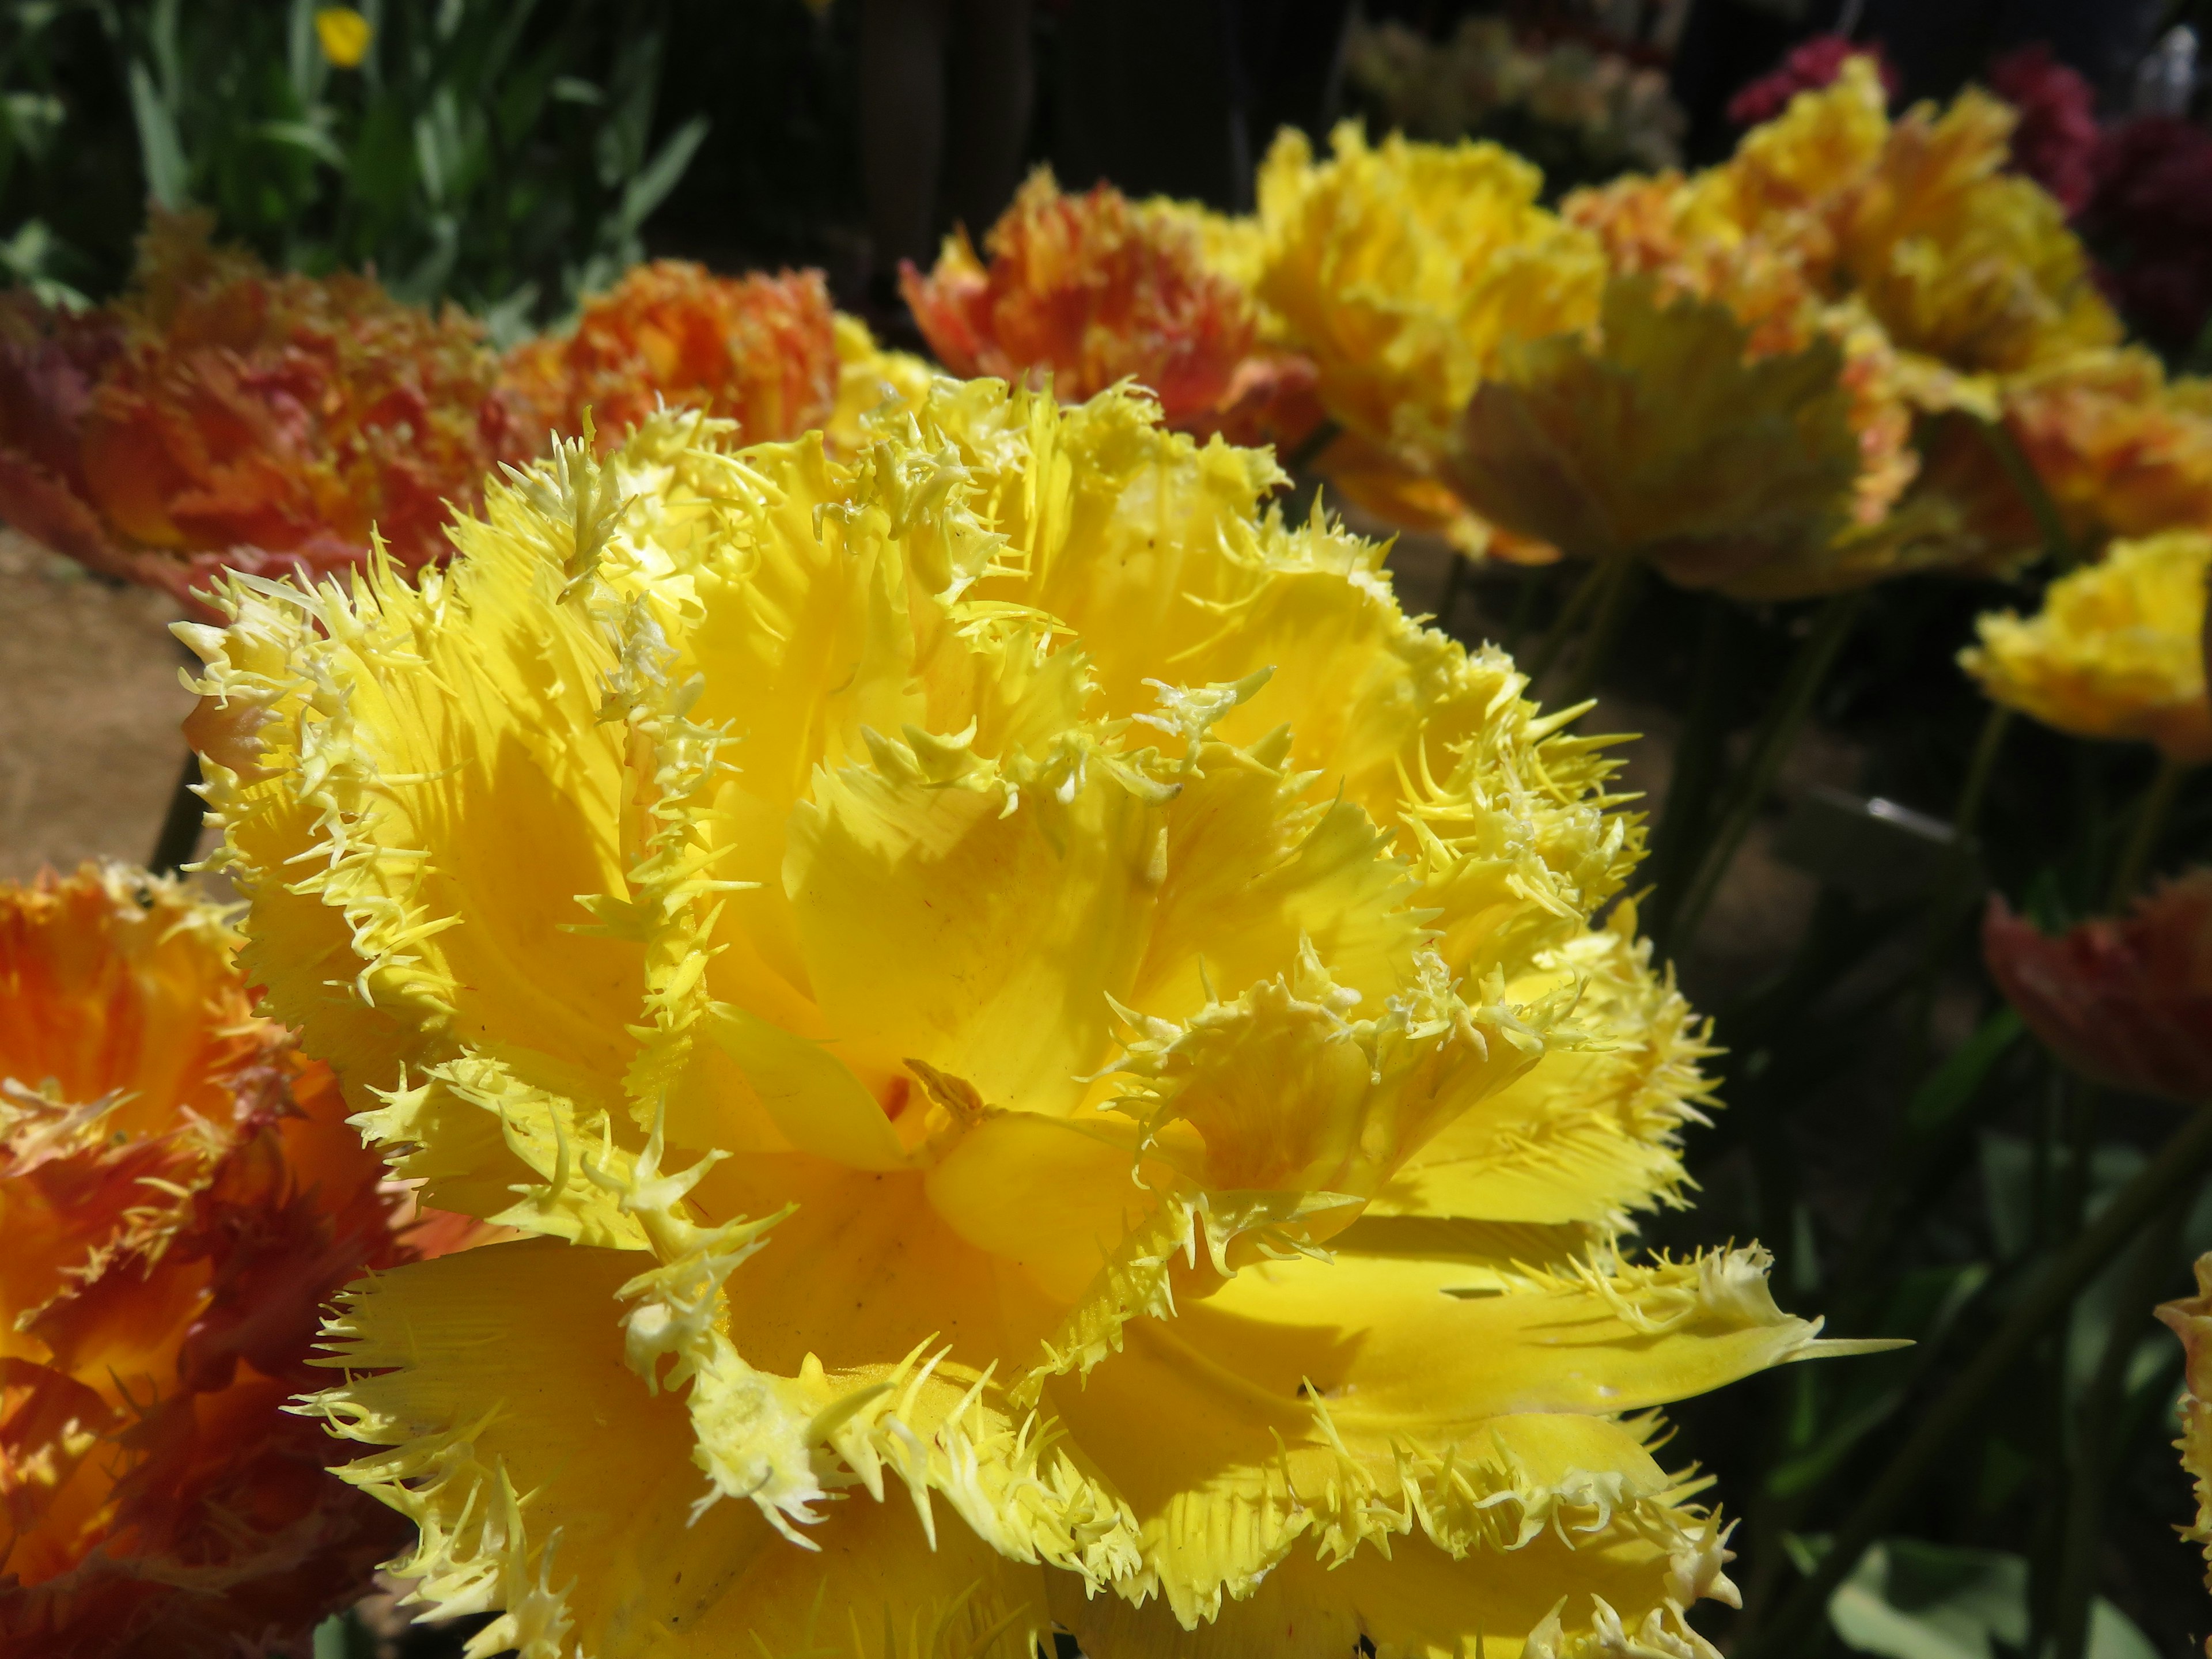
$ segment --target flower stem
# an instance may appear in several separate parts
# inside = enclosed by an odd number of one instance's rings
[[[2035,520],[2048,550],[2063,565],[2069,568],[2080,562],[2080,556],[2057,506],[2034,468],[2002,417],[1995,421],[1978,420],[1977,423],[2013,486]]]
[[[2212,1158],[2212,1109],[2199,1108],[2058,1256],[2046,1265],[1973,1361],[1920,1418],[1918,1427],[1884,1468],[1838,1532],[1815,1570],[1794,1591],[1767,1626],[1735,1650],[1735,1659],[1778,1659],[1808,1651],[1807,1638],[1821,1617],[1829,1597],[1937,1462],[1954,1435],[1972,1419],[1985,1398],[2105,1265],[2153,1217],[2184,1194]]]
[[[1343,428],[1334,420],[1324,417],[1282,463],[1285,471],[1294,474],[1302,473],[1312,466],[1340,434]]]
[[[1531,567],[1525,569],[1519,580],[1517,592],[1502,646],[1508,653],[1515,653],[1534,616],[1536,602],[1544,582],[1542,567]]]
[[[2119,914],[2136,894],[2147,871],[2188,767],[2162,754],[2158,770],[2136,811],[2133,825],[2117,866],[2105,908],[2110,913]]]
[[[1640,562],[1622,556],[1605,562],[1610,571],[1607,583],[1598,599],[1595,614],[1584,637],[1575,665],[1558,700],[1563,706],[1581,702],[1595,690],[1632,606],[1644,570]]]
[[[1442,632],[1449,633],[1451,620],[1459,603],[1470,561],[1465,554],[1455,548],[1448,552],[1450,566],[1431,625]]]
[[[1534,655],[1523,670],[1532,688],[1540,682],[1557,661],[1571,634],[1599,599],[1612,574],[1609,561],[1599,561],[1584,574],[1540,642]]]
[[[1708,821],[1713,792],[1720,776],[1728,725],[1724,710],[1729,659],[1727,646],[1733,614],[1729,602],[1710,593],[1704,595],[1690,702],[1674,750],[1668,787],[1644,874],[1654,892],[1644,918],[1656,951],[1663,957],[1678,881]]]
[[[197,754],[188,750],[161,826],[149,861],[149,868],[155,874],[173,874],[191,860],[198,846],[204,819],[204,805],[194,790],[203,779]]]
[[[2097,1577],[2105,1486],[2116,1447],[2114,1429],[2124,1408],[2127,1371],[2144,1331],[2139,1317],[2152,1305],[2178,1249],[2179,1236],[2193,1194],[2185,1190],[2171,1199],[2144,1235],[2125,1275],[2098,1370],[2078,1404],[2075,1450],[2051,1613],[2057,1659],[2083,1659]]]
[[[1978,862],[1978,823],[1996,763],[2014,717],[2010,708],[1994,702],[1989,708],[1954,806],[1952,819],[1954,839],[1946,854],[1928,917],[1928,926],[1915,975],[1914,1014],[1911,1034],[1917,1060],[1924,1058],[1929,1022],[1945,953],[1979,887],[1973,878]]]
[[[1733,787],[1716,833],[1670,921],[1674,955],[1684,957],[1693,945],[1699,923],[1741,843],[1752,826],[1825,679],[1867,599],[1863,589],[1825,600],[1810,632],[1795,656],[1756,738],[1752,753]]]

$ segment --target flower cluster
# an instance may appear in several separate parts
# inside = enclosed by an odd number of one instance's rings
[[[0,1592],[0,1649],[67,1657],[146,1650],[216,1659],[302,1630],[359,1593],[369,1570],[404,1539],[393,1517],[324,1474],[337,1449],[286,1404],[316,1376],[307,1367],[322,1307],[348,1279],[411,1259],[379,1159],[358,1141],[331,1074],[252,1012],[222,916],[174,884],[118,867],[87,867],[74,877],[0,889],[0,1492],[7,1543]]]
[[[588,417],[606,447],[662,404],[704,409],[734,420],[749,440],[786,438],[815,428],[846,434],[884,397],[911,396],[927,371],[916,361],[881,350],[858,322],[833,313],[819,272],[720,279],[681,262],[641,265],[585,307],[572,330],[494,354],[477,325],[450,308],[441,316],[395,301],[366,276],[273,275],[246,256],[209,246],[204,219],[156,216],[145,240],[133,289],[118,304],[83,316],[0,295],[0,514],[25,532],[104,573],[191,597],[220,569],[313,577],[360,566],[375,539],[406,569],[446,558],[452,514],[475,510],[486,474],[541,453],[550,437],[580,435]]]
[[[2116,301],[2155,344],[2170,350],[2185,350],[2194,345],[2212,314],[2212,133],[2179,116],[2150,115],[2123,122],[2102,135],[2096,155],[2097,185],[2081,222],[2107,258],[2106,281]]]
[[[1686,118],[1668,94],[1664,73],[1574,40],[1525,46],[1510,22],[1496,15],[1465,16],[1450,39],[1439,44],[1395,21],[1353,20],[1345,42],[1345,70],[1349,85],[1386,126],[1417,137],[1446,143],[1467,137],[1493,138],[1540,159],[1548,173],[1604,178],[1625,167],[1658,168],[1677,165]]]
[[[1170,427],[1200,434],[1219,432],[1238,443],[1275,441],[1293,449],[1321,418],[1310,394],[1314,371],[1304,359],[1262,345],[1258,309],[1246,286],[1210,265],[1198,215],[1170,204],[1133,204],[1103,183],[1075,198],[1061,194],[1048,172],[1037,172],[988,234],[989,265],[979,260],[963,230],[949,240],[933,270],[926,276],[907,266],[902,283],[914,316],[939,362],[960,376],[988,375],[1018,383],[1047,378],[1062,401],[1079,402],[1127,377],[1154,392]]]
[[[2087,204],[2096,187],[2100,131],[2095,118],[2095,91],[2079,72],[2055,58],[2047,45],[2039,42],[2017,48],[1990,66],[1990,88],[2014,110],[2018,118],[2011,140],[2011,159],[2017,168],[2047,191],[2069,215],[2077,214]]]
[[[1397,608],[1376,545],[1262,508],[1283,477],[1265,454],[1165,431],[1153,401],[1117,387],[1073,407],[994,380],[936,381],[838,460],[815,438],[735,451],[726,422],[655,414],[601,462],[576,445],[488,492],[452,566],[410,583],[384,562],[352,590],[228,583],[228,628],[185,630],[208,663],[207,763],[229,872],[249,897],[245,962],[428,1198],[523,1234],[349,1291],[320,1412],[367,1452],[344,1473],[416,1522],[421,1595],[438,1607],[505,1609],[477,1642],[551,1659],[652,1635],[669,1654],[816,1648],[837,1628],[939,1632],[962,1652],[1023,1654],[1057,1620],[1097,1656],[1253,1650],[1293,1625],[1328,1651],[1713,1654],[1682,1616],[1698,1596],[1727,1596],[1725,1529],[1657,1460],[1656,1406],[1830,1346],[1773,1306],[1758,1250],[1638,1261],[1623,1237],[1638,1211],[1683,1200],[1676,1133],[1706,1099],[1704,1033],[1615,905],[1641,848],[1602,746],[1527,703],[1510,659],[1414,625]]]
[[[488,469],[532,451],[535,440],[496,386],[496,369],[476,326],[453,311],[440,318],[393,301],[367,277],[273,276],[243,257],[210,249],[204,220],[157,219],[148,234],[135,289],[116,307],[87,318],[57,315],[13,297],[0,315],[0,509],[11,522],[97,569],[186,593],[216,568],[316,574],[359,562],[374,531],[404,566],[441,556],[448,502],[471,503]]]

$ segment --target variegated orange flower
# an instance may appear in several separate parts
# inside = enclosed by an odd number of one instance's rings
[[[1036,171],[988,236],[988,264],[979,259],[963,229],[947,240],[934,269],[926,276],[907,264],[901,283],[912,313],[939,360],[957,374],[1032,383],[1047,374],[1058,398],[1078,403],[1127,377],[1157,393],[1168,426],[1203,435],[1220,431],[1239,444],[1273,441],[1294,447],[1322,419],[1309,360],[1262,345],[1258,307],[1246,287],[1209,264],[1197,216],[1168,204],[1135,204],[1104,183],[1075,197],[1062,194],[1048,169]]]
[[[345,1121],[346,1108],[327,1069],[297,1054],[283,1028],[255,1018],[222,915],[175,884],[117,866],[87,866],[72,878],[0,887],[0,1652],[50,1659],[158,1652],[167,1659],[234,1655],[293,1634],[362,1591],[372,1567],[404,1540],[386,1511],[324,1472],[338,1457],[317,1425],[285,1408],[315,1374],[305,1368],[321,1310],[349,1279],[414,1256],[394,1229],[406,1205]]]
[[[1575,192],[1563,205],[1563,216],[1597,234],[1616,273],[1650,275],[1665,300],[1685,295],[1724,305],[1746,331],[1745,361],[1804,351],[1820,338],[1832,340],[1842,353],[1838,374],[1848,398],[1848,420],[1860,451],[1860,465],[1853,489],[1850,518],[1860,526],[1878,523],[1912,480],[1918,462],[1910,443],[1912,428],[1911,380],[1899,372],[1896,354],[1884,331],[1856,307],[1833,305],[1810,279],[1794,246],[1742,230],[1717,210],[1712,192],[1674,174],[1626,178],[1608,186]]]
[[[2099,1083],[2192,1104],[2212,1104],[2212,869],[2199,869],[2160,885],[2124,916],[2094,919],[2054,938],[1993,898],[1983,926],[1984,955],[1991,975],[2035,1034],[2070,1068]]]
[[[2212,530],[2212,383],[2196,378],[2168,379],[2157,359],[2146,351],[2130,350],[2083,354],[2008,383],[2003,404],[2006,422],[2075,538],[2094,544],[2112,537],[2143,537],[2173,529]]]
[[[474,506],[486,468],[534,450],[538,436],[515,422],[476,325],[451,309],[441,318],[393,301],[371,279],[343,274],[322,279],[270,274],[246,256],[210,248],[204,219],[156,217],[144,241],[134,289],[118,305],[90,319],[58,318],[17,299],[0,323],[0,514],[97,569],[185,594],[219,568],[322,574],[364,559],[374,529],[404,566],[443,556],[449,502]]]
[[[604,453],[660,405],[690,407],[734,421],[748,442],[783,439],[823,426],[837,404],[840,369],[834,314],[821,273],[814,270],[720,278],[692,263],[664,259],[632,269],[614,288],[588,302],[570,334],[529,340],[509,353],[504,368],[505,385],[534,416],[538,431],[577,437],[589,412]]]

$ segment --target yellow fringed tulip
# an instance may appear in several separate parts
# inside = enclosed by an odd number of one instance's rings
[[[1261,167],[1257,186],[1261,256],[1256,292],[1279,319],[1287,340],[1316,363],[1322,404],[1346,431],[1418,479],[1430,474],[1449,444],[1452,424],[1505,343],[1582,327],[1595,319],[1606,270],[1596,240],[1537,205],[1541,176],[1533,166],[1492,143],[1432,144],[1391,137],[1372,148],[1350,123],[1335,131],[1331,158],[1316,163],[1303,135],[1286,129]]]
[[[2184,1470],[2191,1477],[2197,1511],[2192,1525],[2182,1529],[2182,1536],[2203,1548],[2208,1565],[2212,1565],[2212,1253],[2195,1262],[2197,1296],[2160,1305],[2155,1312],[2182,1341],[2185,1360],[2184,1389],[2177,1407],[2183,1437],[2174,1443]],[[2206,1583],[2212,1589],[2212,1571],[2208,1571]]]
[[[734,452],[712,421],[659,415],[602,463],[574,447],[490,493],[453,566],[412,588],[386,568],[348,593],[234,580],[227,630],[201,630],[213,793],[248,911],[246,962],[428,1197],[530,1235],[381,1277],[348,1299],[322,1412],[370,1450],[349,1474],[418,1522],[422,1595],[445,1609],[504,1608],[477,1645],[553,1656],[1023,1653],[1056,1619],[1097,1659],[1139,1655],[1401,1656],[1711,1654],[1682,1616],[1700,1595],[1726,1595],[1724,1528],[1654,1456],[1656,1406],[1831,1346],[1772,1304],[1757,1250],[1636,1261],[1615,1230],[1681,1185],[1672,1139],[1705,1091],[1689,1016],[1618,921],[1589,929],[1640,851],[1601,747],[1526,703],[1512,663],[1409,623],[1370,544],[1261,512],[1280,475],[1267,455],[1164,432],[1148,400],[1112,391],[1074,408],[978,380],[875,417],[848,464],[810,439]]]
[[[1985,616],[1978,622],[1981,642],[1960,657],[1991,698],[2062,731],[2085,737],[2150,741],[2185,765],[2212,760],[2212,707],[2208,704],[2203,642],[2208,578],[2212,578],[2212,534],[2173,532],[2111,546],[2102,562],[2071,572],[2051,583],[2040,614],[2025,620],[2010,612]]]
[[[907,410],[916,407],[925,399],[933,373],[929,364],[915,356],[879,345],[864,323],[849,314],[839,313],[835,316],[833,337],[838,362],[838,377],[834,406],[823,430],[826,447],[836,456],[848,459],[866,441],[866,417],[885,411],[887,404]]]

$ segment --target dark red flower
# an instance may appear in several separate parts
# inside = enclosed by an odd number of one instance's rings
[[[2014,165],[2057,198],[2070,216],[2079,213],[2090,199],[2096,185],[2096,155],[2100,134],[2094,115],[2094,93],[2087,80],[2072,68],[2055,59],[2047,44],[2038,42],[2017,48],[1992,64],[1988,77],[1990,89],[2014,106],[2020,117],[2010,143]]]
[[[2178,116],[2144,116],[2106,130],[2095,155],[2095,188],[2081,219],[2082,228],[2106,256],[2105,284],[2112,299],[2140,331],[2164,347],[2183,349],[2195,341],[2212,312],[2212,136]]]
[[[1984,959],[1998,986],[2036,1035],[2067,1066],[2099,1083],[2192,1104],[2212,1104],[2212,869],[2199,869],[2169,882],[2142,899],[2124,917],[2093,919],[2055,937],[2045,934],[1993,896],[1983,926]]]
[[[1736,125],[1748,128],[1779,116],[1798,93],[1827,87],[1838,78],[1849,58],[1863,54],[1874,58],[1892,100],[1897,96],[1901,84],[1895,69],[1886,61],[1878,44],[1857,44],[1840,34],[1814,35],[1794,47],[1776,69],[1739,88],[1726,107],[1729,119]]]

